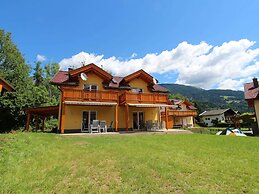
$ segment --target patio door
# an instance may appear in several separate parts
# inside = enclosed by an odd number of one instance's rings
[[[137,130],[144,129],[144,112],[133,112],[133,129]]]
[[[83,111],[82,126],[83,126],[82,129],[84,131],[88,131],[90,127],[90,125],[94,122],[92,121],[97,119],[97,115],[96,111]]]

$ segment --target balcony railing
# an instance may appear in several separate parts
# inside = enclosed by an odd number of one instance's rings
[[[159,104],[167,104],[168,100],[167,95],[165,94],[159,94],[155,93],[149,94],[138,94],[126,92],[120,96],[120,104],[131,103],[142,103]]]
[[[169,110],[168,113],[169,116],[177,116],[181,117],[182,115],[182,117],[187,116],[197,116],[197,112],[195,111],[189,110],[185,111],[177,110]],[[165,112],[162,112],[161,115],[164,116],[165,116]]]
[[[86,101],[90,101],[109,102],[118,102],[118,94],[117,92],[109,91],[87,91],[79,89],[64,89],[63,87],[63,99],[66,100]]]

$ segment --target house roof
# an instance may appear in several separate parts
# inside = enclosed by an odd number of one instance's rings
[[[245,83],[244,88],[245,101],[246,100],[250,100],[259,99],[259,86],[258,88],[254,88],[254,86],[253,82],[249,83]]]
[[[232,111],[235,115],[235,111],[231,110],[233,109],[227,108],[229,109],[222,109],[207,111],[205,111],[198,116],[209,116],[220,115],[228,111]]]
[[[111,80],[113,78],[112,75],[111,75],[107,72],[96,65],[92,63],[90,64],[89,64],[85,66],[83,66],[79,68],[72,70],[69,71],[69,75],[72,77],[76,77],[80,74],[84,72],[85,73],[89,72],[90,71],[96,72],[94,73],[101,77],[105,80]]]
[[[8,91],[14,91],[14,87],[9,83],[7,81],[0,77],[0,84],[3,85],[3,89],[4,88]]]
[[[168,89],[158,84],[154,84],[151,89],[151,90],[155,92],[160,92],[167,93],[170,91]]]
[[[139,70],[129,75],[128,75],[122,79],[126,82],[128,82],[138,77],[142,77],[141,78],[149,83],[153,83],[153,77],[143,70],[141,70],[143,69]]]
[[[54,76],[51,81],[52,84],[62,84],[68,81],[69,81],[69,75],[67,71],[63,71],[61,70],[57,72]]]
[[[83,72],[93,71],[98,75],[102,77],[106,80],[109,82],[105,85],[106,88],[121,89],[130,89],[130,87],[124,82],[128,82],[133,79],[137,77],[141,77],[143,79],[148,82],[153,83],[153,77],[147,73],[143,70],[140,70],[125,77],[117,76],[111,76],[110,74],[93,64],[94,63],[87,65],[74,70],[67,71],[63,71],[61,70],[57,73],[54,76],[50,82],[51,83],[55,85],[77,85],[78,83],[75,79],[76,76],[77,78],[79,74]],[[151,91],[156,92],[160,92],[165,93],[170,92],[165,88],[157,84],[150,84],[151,90]]]
[[[197,110],[197,108],[192,105],[192,103],[186,100],[173,99],[171,100],[170,100],[173,105],[178,105],[178,108],[181,108],[181,104],[185,104],[188,109],[191,110]]]

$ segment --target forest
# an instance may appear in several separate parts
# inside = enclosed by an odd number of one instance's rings
[[[10,32],[6,32],[2,29],[0,29],[0,77],[8,82],[15,88],[15,92],[8,92],[1,96],[0,97],[0,132],[6,132],[17,129],[24,128],[25,124],[25,113],[24,109],[30,107],[35,107],[49,105],[57,105],[59,101],[59,91],[56,86],[51,85],[49,82],[53,76],[59,69],[59,63],[48,63],[44,64],[36,60],[33,64],[28,64],[25,59],[23,55],[14,43]]]

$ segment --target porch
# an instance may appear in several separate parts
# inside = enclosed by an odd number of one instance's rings
[[[190,128],[194,127],[195,122],[194,117],[197,116],[197,112],[195,111],[187,110],[189,111],[173,110],[168,110],[168,127],[171,128]],[[166,114],[165,112],[161,112],[161,114],[162,120],[166,121]]]
[[[111,102],[92,102],[72,101],[64,101],[62,108],[62,112],[59,124],[59,128],[61,133],[70,132],[68,133],[81,132],[92,132],[92,126],[94,121],[98,121],[99,126],[100,122],[104,123],[108,130],[109,127],[110,131],[118,131],[118,107],[117,103]]]

